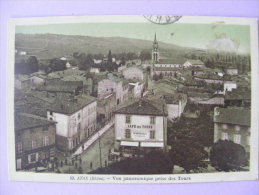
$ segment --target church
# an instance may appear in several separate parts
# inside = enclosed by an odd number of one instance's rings
[[[159,51],[159,47],[157,39],[155,34],[153,45],[152,54],[151,53],[152,59],[152,61],[151,76],[157,75],[168,76],[180,75],[180,70],[184,69],[183,68],[184,59],[176,59],[162,58]]]

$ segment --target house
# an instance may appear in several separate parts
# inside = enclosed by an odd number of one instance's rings
[[[166,150],[167,144],[167,113],[165,105],[159,102],[155,102],[145,99],[139,99],[124,106],[115,111],[115,150],[119,151],[123,154],[137,154],[141,151],[160,150]]]
[[[227,91],[225,94],[225,105],[228,106],[246,107],[251,107],[251,89],[250,89],[246,87],[239,87],[236,89],[232,89],[232,91]]]
[[[54,157],[55,153],[55,144],[56,124],[55,122],[42,117],[26,113],[15,113],[15,142],[16,170],[30,169],[35,167],[42,166],[46,165],[46,163],[51,161]]]
[[[224,79],[222,77],[215,74],[208,74],[204,75],[198,75],[200,76],[196,75],[192,77],[197,81],[202,81],[209,84],[222,84],[224,83]]]
[[[132,66],[134,67],[129,67],[123,70],[122,73],[125,79],[138,80],[142,80],[140,81],[144,80],[144,75],[143,70],[139,69],[141,68],[136,67]]]
[[[46,83],[46,79],[47,77],[45,75],[41,74],[35,75],[37,74],[32,74],[34,75],[31,75],[30,79],[29,77],[32,86],[39,86],[44,85],[45,81]]]
[[[101,72],[100,68],[98,67],[91,67],[90,70],[91,73],[93,73],[97,74]]]
[[[17,90],[15,90],[15,112],[24,113],[28,113],[46,118],[47,116],[47,108],[51,107],[51,105],[55,100],[56,98],[57,97],[53,96],[47,92],[34,91],[30,92],[25,92]]]
[[[61,150],[66,152],[70,152],[74,150],[80,143],[92,135],[96,128],[97,106],[97,102],[94,97],[82,95],[83,96],[75,96],[77,97],[72,96],[69,98],[66,97],[62,98],[58,98],[47,111],[47,118],[56,122],[57,123],[56,128],[56,142],[57,148]]]
[[[196,67],[205,68],[205,66],[204,62],[203,62],[200,60],[188,59],[183,65],[184,68]]]
[[[98,124],[100,124],[108,120],[112,120],[111,119],[114,115],[114,113],[113,113],[116,109],[117,104],[116,101],[116,94],[114,93],[112,93],[103,98],[98,99],[97,102],[97,120]]]
[[[117,72],[118,71],[119,72],[123,72],[123,69],[124,71],[127,67],[126,63],[125,65],[122,65],[118,66]]]
[[[25,51],[19,51],[18,55],[19,54],[21,56],[27,55],[27,52]]]
[[[232,90],[237,88],[237,83],[234,81],[225,81],[224,84],[223,94],[226,94],[226,92],[231,92]]]
[[[238,69],[237,67],[229,67],[226,69],[226,73],[230,75],[238,75],[239,74]]]
[[[83,75],[69,75],[61,79],[63,81],[69,81],[73,82],[78,81],[83,83],[83,86],[82,91],[84,94],[88,94],[88,95],[92,94],[93,86],[93,82],[92,78],[86,78],[86,76],[85,75],[81,76]],[[81,84],[78,83],[80,87]]]
[[[131,88],[132,89],[131,92],[132,97],[135,98],[141,98],[143,95],[145,84],[144,82],[138,82],[134,83],[129,83],[129,92]]]
[[[182,114],[187,103],[187,95],[182,93],[174,93],[176,94],[166,95],[163,97],[167,106],[168,115],[168,119],[172,121],[181,117],[181,113]]]
[[[112,93],[115,92],[116,96],[116,100],[117,104],[118,105],[128,100],[128,82],[125,80],[121,78],[119,78],[113,75],[109,74],[107,79],[104,79],[98,82],[98,90],[97,94],[98,98],[103,98]]]
[[[241,145],[245,148],[246,152],[250,152],[250,131],[251,113],[250,109],[233,107],[223,108],[215,107],[214,110],[214,142],[217,142],[219,139],[224,140],[230,140],[237,144]]]
[[[31,82],[28,75],[15,75],[15,88],[18,89],[25,89],[30,87],[31,83]]]
[[[50,81],[46,84],[42,86],[37,87],[36,90],[39,91],[45,91],[49,93],[53,94],[57,96],[65,94],[73,95],[77,95],[83,92],[83,81],[72,81],[56,80],[58,81],[53,80],[55,81]]]

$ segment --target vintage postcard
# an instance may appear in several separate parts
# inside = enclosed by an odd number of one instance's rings
[[[11,19],[9,23],[9,41],[8,50],[9,54],[8,73],[9,78],[8,105],[8,125],[9,175],[11,180],[20,181],[64,182],[81,183],[178,183],[253,180],[258,179],[258,75],[258,20],[251,18],[199,17],[160,15],[138,16],[96,16]]]

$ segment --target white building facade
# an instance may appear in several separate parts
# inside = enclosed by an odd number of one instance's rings
[[[72,109],[70,113],[70,108],[65,108],[68,106],[74,106],[77,102],[69,104],[59,104],[60,108],[55,107],[55,106],[47,111],[47,119],[57,122],[56,127],[56,141],[57,147],[61,150],[69,152],[75,148],[84,140],[90,136],[96,129],[97,107],[97,101],[92,100],[81,107],[78,109]]]
[[[115,112],[115,149],[123,153],[137,153],[137,151],[148,151],[156,149],[165,150],[167,145],[167,124],[166,113],[156,108],[150,103],[143,100],[139,100],[139,101],[129,105],[129,106],[120,109]],[[152,109],[147,110],[146,107],[151,107]]]

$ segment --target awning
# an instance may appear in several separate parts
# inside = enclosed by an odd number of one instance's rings
[[[164,147],[164,143],[162,142],[141,142],[140,145],[142,147]]]
[[[135,142],[125,141],[121,141],[121,144],[119,145],[124,146],[134,146],[138,147],[139,146],[139,142]]]

